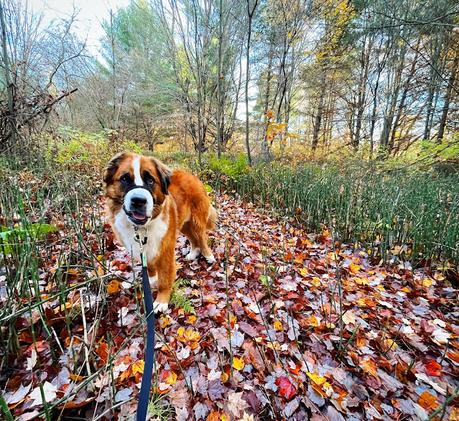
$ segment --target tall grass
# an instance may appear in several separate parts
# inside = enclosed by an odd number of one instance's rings
[[[344,165],[304,163],[295,167],[284,165],[259,165],[249,171],[243,171],[232,177],[221,173],[212,180],[215,187],[236,191],[244,198],[295,217],[313,231],[319,229],[322,224],[332,227],[342,241],[356,241],[367,245],[377,255],[399,254],[405,259],[421,261],[427,259],[459,261],[459,175],[430,171],[417,171],[410,169],[391,171],[378,169],[375,165],[349,163]]]
[[[98,174],[87,175],[73,172],[43,160],[37,160],[34,167],[20,168],[17,161],[1,162],[0,177],[2,185],[0,196],[1,231],[10,235],[0,238],[0,389],[4,389],[7,383],[18,376],[26,377],[31,373],[26,368],[26,359],[35,348],[35,344],[46,343],[50,351],[37,350],[37,359],[31,371],[40,379],[49,369],[50,365],[58,363],[60,356],[70,350],[68,367],[71,373],[86,379],[77,385],[72,396],[88,381],[94,380],[96,374],[110,368],[98,366],[95,350],[98,320],[107,310],[107,292],[104,284],[112,276],[104,268],[105,238],[97,198],[101,191]],[[56,419],[60,411],[56,409],[66,398],[44,406],[41,415],[47,419]],[[91,322],[86,331],[80,331],[84,318]],[[36,235],[37,227],[47,227],[41,235]],[[97,305],[88,308],[88,295]],[[84,341],[89,331],[92,341]]]
[[[113,376],[114,363],[120,354],[128,350],[133,338],[142,337],[144,330],[141,323],[113,332],[114,314],[121,305],[116,301],[121,295],[132,300],[137,300],[139,291],[136,281],[130,289],[111,295],[108,286],[112,280],[132,282],[138,273],[125,274],[127,278],[113,273],[109,268],[111,252],[107,250],[107,241],[111,238],[105,232],[99,199],[102,192],[102,168],[93,161],[88,162],[84,159],[61,162],[57,158],[39,157],[32,165],[14,157],[0,161],[0,182],[2,186],[0,193],[0,390],[9,390],[8,383],[22,377],[24,386],[33,383],[33,388],[39,387],[43,379],[52,380],[63,366],[74,376],[68,390],[69,394],[39,408],[40,419],[57,419],[63,416],[78,419],[86,418],[88,411],[93,411],[96,420],[104,414],[113,414],[116,408],[129,401],[117,402],[115,381],[109,386],[111,393],[103,404],[65,409],[61,406],[87,388],[95,394],[102,392],[95,384],[107,375]],[[159,419],[169,419],[169,411],[163,396],[155,396],[148,410]],[[10,408],[0,398],[0,414],[12,419],[17,408]],[[108,348],[107,362],[102,362],[97,350],[102,341]],[[177,305],[191,305],[182,291],[176,294]],[[37,358],[32,367],[27,367],[35,349]],[[141,320],[141,302],[137,301],[136,316]],[[111,157],[112,151],[107,150],[101,152]]]

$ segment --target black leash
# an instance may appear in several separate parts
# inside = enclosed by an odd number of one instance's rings
[[[145,314],[147,325],[147,341],[146,346],[144,349],[144,368],[142,376],[141,387],[138,400],[137,411],[137,421],[145,421],[146,419],[149,401],[154,362],[155,330],[154,331],[155,317],[153,307],[152,293],[150,287],[147,266],[147,257],[143,250],[143,246],[147,243],[147,237],[145,237],[141,240],[136,226],[135,229],[136,234],[135,239],[139,244],[140,252],[140,257],[142,264],[142,283],[144,295]]]

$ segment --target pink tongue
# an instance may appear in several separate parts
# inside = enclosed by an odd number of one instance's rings
[[[132,214],[134,217],[135,218],[139,220],[144,220],[146,218],[145,215],[139,213],[133,212]]]

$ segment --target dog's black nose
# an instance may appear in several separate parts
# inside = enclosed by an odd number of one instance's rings
[[[135,196],[131,198],[131,206],[134,208],[140,208],[146,205],[147,201],[147,199],[143,197],[137,196]]]

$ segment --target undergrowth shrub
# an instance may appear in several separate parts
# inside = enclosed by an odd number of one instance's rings
[[[215,155],[210,155],[203,160],[203,168],[195,168],[191,167],[191,169],[197,173],[203,181],[206,181],[218,188],[221,185],[227,185],[238,181],[245,174],[250,170],[250,168],[247,163],[246,156],[243,154],[238,154],[233,156],[229,155],[223,155],[219,158]]]
[[[85,132],[65,127],[59,129],[58,135],[45,140],[47,145],[46,152],[46,160],[59,166],[67,169],[89,171],[95,170],[99,171],[103,169],[112,156],[121,151],[129,151],[137,153],[144,153],[144,150],[140,144],[131,140],[117,139],[116,132],[109,130],[105,130],[94,133]]]
[[[239,154],[234,157],[223,155],[220,159],[215,156],[210,156],[208,161],[208,165],[209,169],[219,174],[225,175],[231,179],[236,180],[240,178],[244,174],[248,171],[247,161],[245,155]]]

